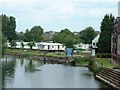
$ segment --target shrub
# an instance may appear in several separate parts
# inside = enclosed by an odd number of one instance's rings
[[[93,59],[90,57],[83,57],[79,58],[80,59],[76,58],[72,59],[76,62],[85,61],[85,62],[89,62]]]
[[[95,69],[94,68],[94,73],[95,75],[99,73],[103,70],[103,67],[99,67]]]

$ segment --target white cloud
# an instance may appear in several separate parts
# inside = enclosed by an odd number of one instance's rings
[[[117,15],[117,8],[94,8],[93,10],[92,8],[89,12],[89,16],[90,15],[94,17],[96,17],[103,16],[104,14],[108,14],[112,13],[113,15]]]
[[[98,21],[99,22],[101,17],[107,13],[112,13],[117,16],[117,3],[120,0],[23,0],[0,0],[0,8],[2,8],[3,12],[1,13],[5,13],[9,15],[15,15],[18,21],[19,26],[17,28],[19,29],[21,24],[24,22],[25,23],[30,23],[26,26],[33,24],[39,24],[39,23],[43,25],[48,24],[53,24],[51,25],[58,23],[63,23],[68,24],[71,28],[75,22],[79,23],[83,21],[86,21],[86,18],[90,18],[94,19]],[[88,23],[94,23],[94,21],[95,20],[91,21],[88,19]],[[104,3],[104,7],[100,6],[102,2],[103,5]],[[113,4],[116,5],[115,7],[112,7]],[[78,26],[74,25],[76,29],[76,27]],[[110,5],[108,8],[107,5]],[[95,27],[97,27],[96,25]]]

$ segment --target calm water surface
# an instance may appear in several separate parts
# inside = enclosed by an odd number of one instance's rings
[[[3,87],[8,88],[99,88],[108,87],[102,83],[94,78],[91,74],[93,72],[90,72],[88,68],[84,67],[74,67],[67,65],[58,64],[54,64],[42,62],[38,60],[30,59],[32,60],[25,58],[21,58],[9,56],[7,56],[7,60],[5,57],[2,61],[2,69]]]

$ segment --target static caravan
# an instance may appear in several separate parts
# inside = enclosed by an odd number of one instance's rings
[[[39,45],[39,49],[42,51],[64,51],[65,50],[65,46],[63,44],[57,43],[53,43],[41,42]]]

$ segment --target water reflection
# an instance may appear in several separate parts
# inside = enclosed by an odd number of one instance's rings
[[[14,56],[13,58],[9,58],[9,60],[6,58],[5,57],[2,61],[2,83],[3,85],[2,86],[6,85],[3,83],[5,82],[10,82],[11,83],[14,77],[15,72],[14,74],[15,71],[16,59]]]
[[[24,58],[8,57],[7,59],[3,59],[2,62],[2,70],[3,78],[2,76],[3,82],[3,87],[12,88],[98,88],[105,87],[107,86],[101,83],[97,80],[95,79],[91,73],[88,68],[82,67],[72,67],[68,65],[56,64],[51,64],[46,62],[42,62],[38,60],[36,60]]]

